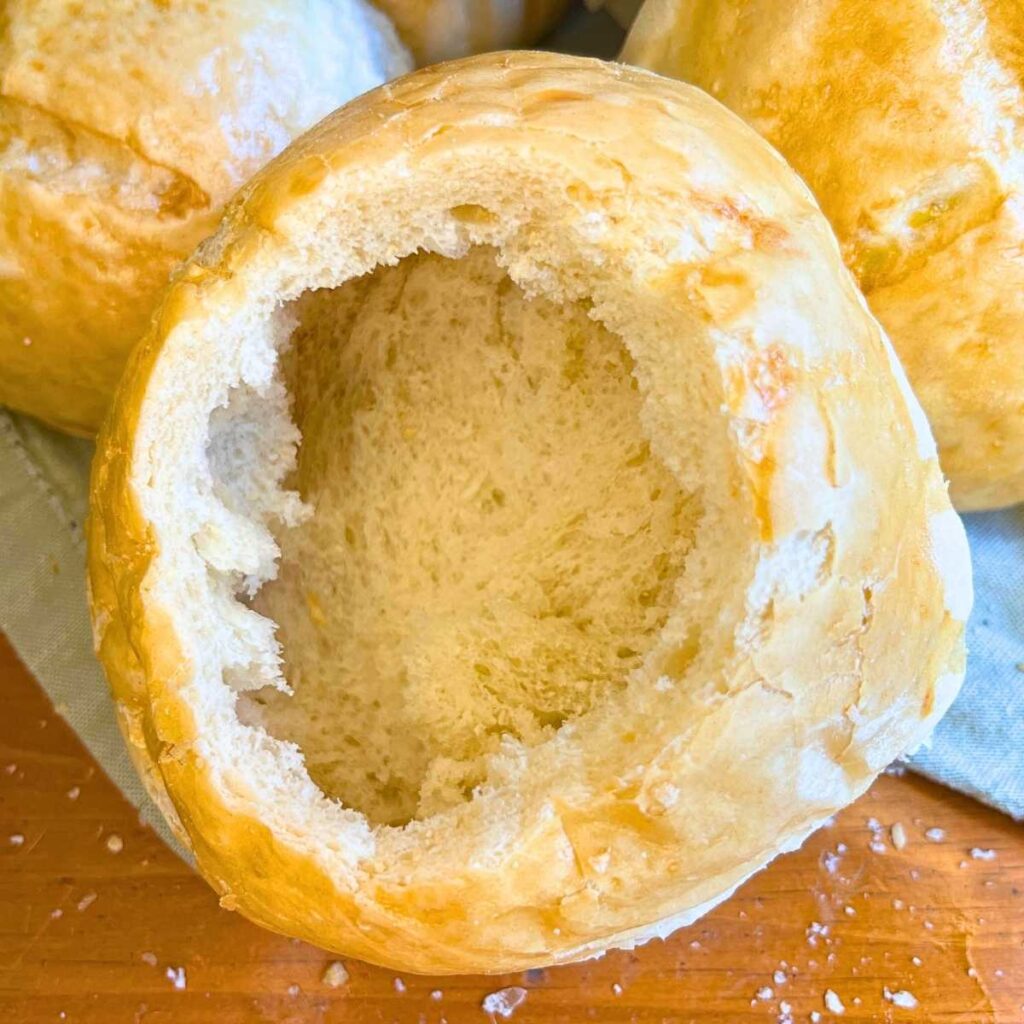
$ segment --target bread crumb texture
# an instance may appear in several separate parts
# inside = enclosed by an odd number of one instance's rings
[[[327,792],[379,822],[398,824],[466,799],[485,774],[484,759],[507,735],[535,745],[624,682],[648,652],[665,620],[701,508],[654,455],[640,425],[641,400],[627,349],[580,305],[528,299],[482,246],[458,261],[435,255],[414,256],[338,288],[309,293],[298,301],[290,367],[296,423],[307,442],[301,447],[295,483],[313,515],[283,536],[279,577],[263,589],[255,607],[278,623],[291,695],[269,688],[247,696],[244,713],[303,748],[312,778]]]

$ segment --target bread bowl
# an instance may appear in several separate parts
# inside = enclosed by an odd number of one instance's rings
[[[403,40],[421,65],[477,53],[534,43],[550,30],[568,5],[567,0],[421,0],[374,0],[375,4],[392,20]]]
[[[933,427],[955,505],[966,510],[1000,507],[1024,500],[1024,226],[1024,8],[1018,0],[967,0],[952,4],[921,0],[892,4],[860,0],[810,0],[793,5],[764,0],[648,0],[627,41],[622,59],[699,85],[735,111],[777,147],[810,185],[837,233],[846,259],[896,348]]]
[[[337,105],[411,67],[411,60],[385,17],[361,0],[177,0],[171,5],[132,0],[78,4],[63,0],[5,0],[0,11],[0,401],[73,433],[94,434],[108,405],[130,347],[140,337],[169,274],[216,225],[225,201],[259,166]]]
[[[701,913],[863,791],[891,760],[922,742],[959,689],[971,592],[966,539],[946,495],[929,430],[886,341],[843,266],[833,235],[805,187],[766,142],[699,90],[613,63],[522,51],[468,59],[411,74],[337,111],[260,172],[228,208],[222,226],[178,274],[125,375],[95,456],[88,567],[96,639],[129,747],[148,786],[225,905],[265,925],[342,953],[413,972],[497,972],[578,959],[668,933]]]

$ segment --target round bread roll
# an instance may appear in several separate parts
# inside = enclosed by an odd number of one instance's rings
[[[94,434],[109,403],[128,352],[141,335],[173,267],[215,228],[227,198],[255,171],[296,136],[350,98],[410,68],[412,62],[385,17],[361,0],[194,0],[73,3],[69,0],[6,0],[0,10],[0,401],[73,433]]]
[[[787,4],[769,0],[648,0],[627,42],[622,59],[699,85],[735,111],[777,147],[811,186],[839,237],[845,259],[893,341],[933,427],[955,505],[965,510],[999,507],[1024,500],[1024,30],[1024,5],[1018,0],[902,0],[808,0]]]
[[[420,64],[428,64],[475,53],[534,43],[550,30],[568,5],[568,0],[373,0],[377,7],[387,14]]]
[[[971,588],[966,540],[945,491],[928,427],[880,328],[865,307],[811,194],[763,139],[699,90],[611,63],[520,51],[470,59],[407,76],[333,114],[258,174],[230,206],[221,227],[178,275],[125,375],[94,464],[89,564],[96,639],[130,747],[148,786],[226,905],[269,927],[353,956],[413,972],[498,972],[579,959],[668,933],[698,916],[864,790],[891,760],[922,742],[960,688]]]

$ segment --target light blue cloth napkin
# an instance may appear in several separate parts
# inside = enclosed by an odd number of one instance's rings
[[[85,593],[82,525],[86,509],[88,468],[92,445],[51,432],[30,419],[0,412],[0,628],[110,777],[171,844],[175,845],[158,812],[149,804],[120,739],[103,675],[92,653]],[[911,768],[1019,818],[1024,818],[1024,509],[973,515],[966,518],[975,564],[976,607],[969,626],[970,664],[963,692],[934,734],[933,743],[912,758]]]
[[[966,680],[961,694],[935,730],[931,746],[918,752],[911,761],[912,769],[985,802],[1020,820],[1024,819],[1024,505],[1006,511],[972,514],[964,517],[971,548],[975,578],[975,605],[968,627],[969,662]]]

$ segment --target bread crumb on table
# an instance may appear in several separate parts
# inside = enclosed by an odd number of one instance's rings
[[[109,852],[116,854],[120,853],[124,847],[123,839],[117,833],[111,833],[106,840],[106,846]]]
[[[895,1006],[907,1009],[912,1009],[918,1007],[918,1002],[915,996],[908,991],[902,990],[892,991],[887,987],[883,987],[883,995],[886,1000]]]
[[[341,961],[334,961],[329,963],[323,972],[321,980],[327,986],[331,988],[338,988],[346,984],[349,979],[349,973],[344,965]]]
[[[974,847],[969,850],[972,859],[978,860],[991,861],[996,859],[998,853],[993,849],[986,849]]]
[[[944,829],[937,827],[931,827],[926,830],[924,834],[926,839],[931,842],[939,843],[944,840],[946,834]]]
[[[523,1003],[527,996],[527,990],[518,986],[512,986],[491,993],[485,996],[481,1004],[483,1010],[488,1013],[506,1018],[511,1017],[517,1007]]]
[[[890,828],[890,834],[893,847],[898,850],[904,849],[907,843],[907,837],[905,829],[901,822],[894,822]]]
[[[837,1015],[841,1015],[845,1013],[845,1006],[836,992],[831,989],[826,989],[823,999],[825,1007],[829,1012]]]
[[[171,982],[174,989],[181,992],[187,988],[187,981],[185,969],[183,966],[176,967],[168,966],[165,971],[165,975]]]

